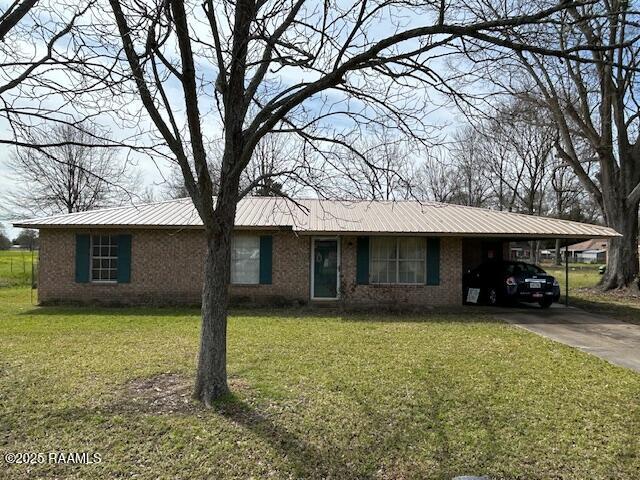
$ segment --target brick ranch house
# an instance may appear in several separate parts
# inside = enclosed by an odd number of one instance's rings
[[[462,304],[462,273],[489,258],[508,258],[508,241],[537,238],[563,238],[568,239],[605,238],[619,235],[605,227],[561,220],[454,205],[411,201],[389,202],[367,201],[291,200],[269,197],[250,197],[239,201],[233,240],[231,274],[231,300],[236,303],[277,303],[341,302],[345,304],[438,306]],[[40,249],[38,295],[39,303],[172,304],[195,304],[199,302],[203,277],[205,242],[200,219],[189,198],[169,201],[59,215],[16,222],[15,227],[40,229]]]

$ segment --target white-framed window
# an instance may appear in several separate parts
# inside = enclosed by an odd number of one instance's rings
[[[260,237],[255,235],[234,235],[232,239],[231,266],[231,284],[259,284],[260,262]]]
[[[107,235],[91,235],[91,282],[117,282],[118,253],[117,244],[117,236]]]
[[[370,243],[370,255],[369,282],[375,284],[426,284],[426,239],[421,237],[372,237]]]

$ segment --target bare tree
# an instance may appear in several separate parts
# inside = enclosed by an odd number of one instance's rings
[[[442,147],[426,150],[424,159],[417,166],[413,184],[414,196],[419,199],[428,200],[445,203],[454,203],[459,187],[459,180],[456,173],[454,164],[450,157],[448,149]]]
[[[638,208],[640,200],[640,106],[638,102],[638,72],[640,60],[640,44],[639,11],[634,1],[592,1],[582,6],[571,6],[564,11],[556,24],[531,25],[526,29],[510,31],[509,39],[519,42],[527,41],[534,45],[575,51],[574,56],[562,60],[530,51],[519,51],[494,48],[481,50],[481,45],[477,44],[466,51],[473,60],[486,66],[485,75],[501,90],[528,100],[533,108],[544,109],[560,134],[555,148],[565,164],[571,167],[586,190],[601,210],[605,222],[624,236],[610,240],[607,271],[603,279],[603,288],[608,289],[631,286],[637,289],[638,261]],[[597,169],[587,170],[584,165],[592,162],[581,156],[580,143],[587,141],[597,161]],[[482,11],[486,14],[495,14],[499,2],[484,0]]]
[[[95,2],[91,1],[74,4],[64,4],[50,0],[13,0],[0,7],[0,117],[7,121],[10,127],[7,135],[0,137],[0,143],[35,148],[40,147],[29,142],[34,130],[41,133],[55,121],[71,126],[93,117],[93,112],[85,111],[80,115],[80,108],[87,106],[79,99],[83,92],[92,92],[97,84],[72,73],[82,65],[93,64],[93,58],[74,55],[78,28],[84,17]],[[109,71],[109,65],[103,64],[102,73]]]
[[[483,139],[477,130],[468,127],[454,134],[454,143],[451,149],[451,155],[455,170],[454,170],[457,181],[457,189],[452,199],[453,203],[477,207],[484,207],[488,204],[490,187],[487,178],[487,161],[479,144]]]
[[[305,141],[290,133],[280,132],[265,135],[258,143],[255,148],[251,159],[243,172],[240,184],[240,196],[248,195],[263,196],[283,196],[292,198],[304,192],[307,187],[314,185],[319,175],[327,176],[319,172],[316,163],[316,156],[308,149]]]
[[[1,222],[0,224],[0,250],[6,250],[10,248],[11,246],[11,241],[6,234],[5,228],[3,224]]]
[[[249,163],[243,172],[240,184],[240,188],[244,195],[265,196],[294,196],[309,184],[308,171],[314,168],[312,159],[305,160],[307,153],[304,149],[304,144],[295,137],[280,133],[266,136],[259,142]],[[162,184],[162,197],[171,199],[184,198],[189,196],[179,164],[171,161],[169,173]],[[212,173],[213,194],[217,195],[219,184],[219,177],[221,150],[217,142],[210,145],[208,156],[209,169]]]
[[[404,136],[398,136],[384,128],[377,131],[369,131],[350,142],[351,150],[336,152],[336,158],[334,162],[324,162],[323,167],[329,171],[327,182],[333,181],[334,188],[330,193],[335,197],[345,199],[372,200],[383,200],[387,201],[404,200],[415,197],[417,193],[414,189],[416,185],[416,147]]]
[[[228,301],[231,239],[237,203],[245,191],[240,184],[258,143],[268,134],[286,132],[295,134],[315,152],[326,151],[329,144],[362,156],[345,138],[344,131],[365,124],[383,126],[424,141],[433,132],[424,119],[432,107],[424,87],[448,90],[436,70],[445,50],[456,53],[466,37],[491,45],[509,46],[519,51],[531,48],[526,44],[508,40],[503,31],[525,25],[543,22],[575,3],[567,2],[540,10],[533,1],[514,8],[509,15],[476,21],[467,21],[475,2],[462,2],[459,9],[439,0],[426,0],[419,3],[363,0],[342,6],[335,3],[318,4],[303,0],[273,1],[238,0],[234,2],[206,0],[200,5],[173,0],[140,3],[126,0],[109,0],[125,59],[122,76],[133,79],[138,97],[159,135],[179,165],[184,178],[184,184],[203,222],[207,248],[202,303],[202,329],[194,396],[207,404],[228,392],[226,368],[226,325]],[[207,157],[207,136],[202,126],[213,111],[224,137],[219,172],[212,172]],[[109,18],[93,24],[102,39],[111,33]],[[565,54],[559,49],[534,48],[538,53]],[[216,174],[220,179],[217,197],[213,197]],[[412,17],[417,25],[407,26],[404,19]],[[114,58],[120,53],[116,47],[109,52]],[[168,94],[168,85],[179,86]]]
[[[176,199],[185,198],[189,196],[188,192],[184,184],[184,180],[179,165],[171,163],[169,168],[169,172],[161,186],[161,197],[167,199]]]
[[[107,147],[100,148],[95,139],[99,136],[93,134],[87,129],[82,129],[62,124],[57,124],[52,126],[40,136],[33,138],[33,144],[40,145],[47,143],[57,146],[35,149],[28,147],[19,147],[8,161],[8,166],[15,179],[16,187],[7,193],[8,207],[14,214],[42,214],[69,213],[120,204],[129,199],[130,192],[134,191],[138,183],[136,171],[125,161],[117,159],[118,151]]]

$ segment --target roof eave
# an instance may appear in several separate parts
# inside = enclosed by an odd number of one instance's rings
[[[129,229],[144,230],[204,230],[204,225],[163,225],[153,224],[149,225],[141,224],[111,224],[107,225],[103,224],[40,224],[18,223],[13,223],[12,226],[16,228],[39,229],[71,229],[76,230],[81,229],[88,230],[86,229],[117,230]],[[240,230],[272,231],[276,230],[281,231],[290,231],[294,229],[289,225],[275,225],[271,226],[236,226],[235,229]]]
[[[611,229],[611,233],[561,233],[507,232],[441,232],[407,231],[398,232],[390,231],[386,232],[374,231],[327,231],[298,229],[288,225],[249,226],[237,225],[235,230],[264,231],[295,231],[296,234],[304,236],[417,236],[481,238],[521,239],[535,240],[556,239],[606,239],[623,236]],[[18,222],[11,224],[17,228],[71,230],[176,230],[204,230],[204,225],[177,225],[115,224],[106,225],[102,224],[35,224]]]
[[[607,239],[611,238],[622,237],[617,231],[607,235],[603,233],[597,234],[590,233],[580,234],[546,233],[498,233],[476,232],[386,232],[364,231],[308,231],[297,231],[298,235],[309,236],[307,235],[337,236],[414,236],[451,237],[488,238],[519,239],[526,239],[530,240],[543,239]]]

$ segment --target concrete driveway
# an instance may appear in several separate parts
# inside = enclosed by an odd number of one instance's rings
[[[640,326],[616,320],[602,315],[592,314],[577,308],[554,305],[551,309],[544,310],[534,307],[526,307],[510,309],[505,308],[494,312],[496,317],[507,322],[556,341],[569,345],[618,365],[640,372]]]

